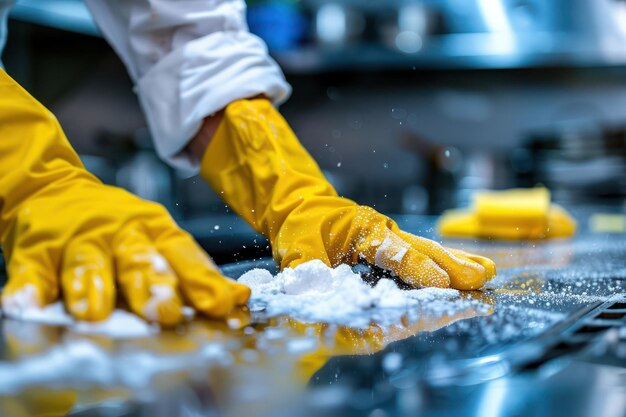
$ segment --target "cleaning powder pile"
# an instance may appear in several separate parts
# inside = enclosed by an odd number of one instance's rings
[[[274,276],[268,271],[263,269],[250,270],[238,280],[252,289],[252,295],[249,304],[252,311],[264,311],[268,316],[287,315],[304,322],[323,322],[355,326],[366,326],[373,322],[388,324],[396,322],[409,308],[413,311],[419,310],[450,316],[467,309],[488,310],[489,306],[479,301],[461,297],[459,291],[452,289],[430,288],[407,290],[401,290],[391,279],[380,279],[373,288],[364,282],[359,274],[353,272],[349,265],[341,265],[336,268],[330,268],[321,261],[313,260],[293,268],[288,268]]]
[[[76,321],[66,312],[62,302],[56,302],[41,308],[34,306],[23,306],[19,309],[14,309],[2,312],[9,317],[14,319],[45,324],[67,326],[70,330],[78,333],[102,335],[111,338],[133,338],[146,337],[158,332],[158,327],[151,325],[135,315],[126,311],[118,309],[114,310],[110,316],[105,320],[98,322],[86,322]]]

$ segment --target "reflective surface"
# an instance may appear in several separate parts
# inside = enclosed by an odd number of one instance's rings
[[[593,234],[587,231],[583,230],[573,241],[518,243],[456,241],[444,243],[495,258],[500,273],[485,291],[464,293],[459,296],[479,300],[490,307],[478,310],[471,307],[444,312],[426,308],[407,311],[397,323],[383,326],[375,324],[360,330],[325,324],[300,323],[286,317],[268,318],[261,313],[236,312],[226,324],[197,320],[184,327],[147,339],[117,340],[74,334],[58,327],[2,320],[2,360],[0,364],[0,416],[45,415],[135,416],[364,415],[370,416],[405,415],[594,415],[623,416],[626,411],[626,299],[626,241],[623,234]],[[432,219],[413,217],[399,219],[402,226],[415,233],[432,236]],[[247,264],[224,267],[233,277],[254,265]]]

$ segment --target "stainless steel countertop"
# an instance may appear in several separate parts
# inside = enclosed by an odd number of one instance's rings
[[[351,416],[442,415],[625,416],[626,410],[626,243],[625,234],[595,234],[586,229],[587,217],[581,214],[582,231],[572,240],[514,243],[475,241],[448,241],[444,243],[495,258],[500,273],[485,291],[461,295],[478,298],[492,306],[488,314],[469,310],[455,312],[409,311],[396,326],[351,329],[323,324],[304,324],[285,317],[268,319],[262,313],[234,315],[226,324],[199,320],[174,331],[166,331],[152,338],[122,341],[74,334],[58,327],[2,320],[0,375],[0,416],[17,409],[30,413],[38,407],[59,408],[80,416],[241,416],[247,415],[272,416]],[[398,219],[404,229],[432,237],[433,219],[413,216]],[[253,264],[225,265],[226,273],[236,277]]]

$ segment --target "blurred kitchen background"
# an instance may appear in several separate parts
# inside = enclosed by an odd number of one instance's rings
[[[312,153],[341,194],[391,215],[437,214],[448,208],[467,205],[473,190],[542,184],[552,189],[554,200],[567,204],[624,204],[626,193],[626,0],[301,0],[249,0],[248,17],[251,30],[265,40],[294,88],[293,97],[280,108],[306,147]],[[220,262],[267,253],[266,243],[236,218],[199,178],[181,178],[156,158],[132,85],[121,62],[100,35],[81,0],[18,0],[9,23],[9,40],[3,59],[8,72],[55,113],[87,166],[105,182],[120,185],[145,198],[161,201]]]

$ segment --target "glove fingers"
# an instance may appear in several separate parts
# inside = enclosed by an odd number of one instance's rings
[[[42,258],[42,252],[30,254],[26,251],[15,253],[9,262],[7,270],[9,279],[2,292],[2,304],[3,312],[9,316],[20,318],[24,312],[34,308],[40,308],[56,300],[59,292],[55,270],[47,260]]]
[[[486,278],[487,281],[491,280],[496,275],[497,271],[495,262],[488,258],[478,255],[473,254],[459,249],[445,248],[457,257],[466,258],[473,261],[478,263],[484,267],[487,273]]]
[[[178,280],[166,259],[157,249],[140,227],[135,226],[127,228],[118,234],[114,247],[118,281],[130,308],[134,313],[149,321],[157,322],[166,326],[172,326],[181,322],[184,318],[182,310],[183,304],[178,289]]]
[[[229,282],[231,290],[232,291],[236,306],[241,306],[246,305],[250,297],[251,293],[250,288],[245,285],[239,283],[232,281],[234,282]]]
[[[79,320],[97,321],[106,319],[114,309],[115,303],[115,288],[112,262],[110,254],[105,252],[99,244],[94,240],[76,237],[69,244],[64,253],[61,277],[61,282],[66,308],[70,314]]]
[[[437,263],[441,268],[447,272],[450,278],[450,287],[463,290],[470,290],[477,289],[483,286],[489,276],[489,272],[480,263],[468,258],[456,256],[439,244],[429,239],[420,237],[398,230],[397,233],[417,251],[424,254]]]
[[[397,275],[404,281],[415,286],[450,287],[450,279],[446,271],[427,256],[411,247],[410,243],[406,241],[386,227],[377,227],[359,244],[359,254],[364,257],[368,262],[386,270],[390,270]]]
[[[396,272],[401,279],[409,284],[418,287],[432,287],[449,288],[451,283],[448,273],[444,270],[435,262],[423,254],[417,251],[413,248],[409,247],[399,264],[396,268]]]
[[[210,317],[217,318],[225,317],[235,306],[244,305],[250,297],[250,289],[246,286],[235,282],[222,276],[217,267],[189,234],[175,229],[175,233],[164,236],[157,242],[157,247],[169,261],[173,269],[180,278],[182,291],[193,307]]]

